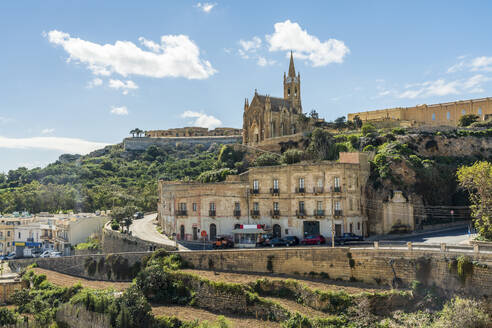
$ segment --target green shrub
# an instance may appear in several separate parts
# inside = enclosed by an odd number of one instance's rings
[[[304,159],[305,155],[303,151],[296,149],[290,149],[286,151],[282,154],[281,162],[287,164],[292,164],[297,163]]]
[[[396,135],[404,135],[405,133],[405,129],[400,127],[395,127],[397,128],[393,128],[391,132]]]
[[[377,149],[372,145],[368,145],[364,147],[363,150],[365,152],[369,152],[374,151]]]
[[[111,223],[111,229],[115,231],[119,230],[120,225],[119,224],[116,220],[112,220]]]
[[[16,324],[17,320],[14,312],[6,308],[2,307],[0,307],[0,326],[12,325]]]
[[[465,281],[467,277],[471,276],[473,273],[473,264],[471,260],[468,256],[467,256],[462,255],[457,258],[457,271],[458,275],[463,282]]]
[[[492,118],[490,118],[485,121],[478,121],[471,124],[470,127],[475,128],[492,128]]]
[[[369,123],[364,123],[362,126],[361,130],[363,135],[366,136],[369,134],[376,132],[376,127]]]
[[[468,127],[469,126],[473,123],[478,121],[479,118],[480,117],[474,114],[468,114],[460,117],[458,122],[458,126],[464,127]]]
[[[228,168],[222,168],[220,169],[212,170],[203,172],[198,176],[197,180],[203,183],[208,183],[225,181],[227,176],[230,175],[237,174],[237,170]]]
[[[279,165],[280,163],[280,156],[276,154],[268,153],[264,153],[257,157],[253,163],[253,166],[257,167],[266,166],[270,166]]]
[[[443,310],[438,314],[438,318],[431,327],[436,328],[485,328],[490,327],[490,323],[492,322],[492,318],[487,313],[482,304],[472,300],[457,297],[445,304]]]

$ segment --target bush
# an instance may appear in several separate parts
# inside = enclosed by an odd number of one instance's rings
[[[404,135],[405,133],[405,129],[400,127],[396,127],[398,128],[393,128],[392,131],[393,134],[398,135]]]
[[[377,149],[372,145],[368,145],[364,147],[363,150],[365,152],[375,151]]]
[[[280,157],[279,155],[270,153],[263,153],[254,160],[253,166],[259,167],[264,166],[270,166],[279,165],[280,163],[279,161]]]
[[[115,231],[117,231],[118,230],[120,226],[118,222],[114,220],[112,220],[111,223],[111,229]]]
[[[478,121],[479,118],[480,117],[474,114],[469,114],[461,116],[458,122],[458,126],[464,127],[468,127],[469,126],[473,123]]]
[[[439,317],[432,327],[435,328],[483,328],[490,327],[489,325],[492,319],[485,311],[483,305],[475,301],[457,297],[445,304],[443,310],[439,313]]]
[[[202,173],[198,176],[197,180],[203,183],[208,183],[225,181],[227,176],[230,175],[237,174],[237,170],[228,168],[223,168],[221,169],[206,171]]]
[[[14,313],[10,310],[2,307],[1,309],[0,307],[0,326],[12,325],[16,324],[17,321]]]
[[[471,124],[470,127],[477,128],[492,128],[492,118],[489,119],[485,121],[478,121]]]
[[[354,149],[358,149],[359,147],[359,139],[358,137],[354,135],[350,135],[348,138],[348,140]]]
[[[376,132],[376,127],[369,123],[364,123],[361,128],[362,132],[363,135],[366,136],[369,134]]]
[[[282,154],[281,162],[287,164],[292,164],[297,163],[304,159],[305,155],[303,151],[296,149],[290,149],[286,151]]]

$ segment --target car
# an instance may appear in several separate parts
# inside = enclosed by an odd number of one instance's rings
[[[287,246],[294,246],[299,245],[299,239],[295,236],[287,236],[283,239],[287,242]]]
[[[409,233],[411,230],[409,225],[399,224],[394,224],[391,229],[390,234],[394,234]]]
[[[6,254],[6,259],[15,259],[16,257],[16,253],[14,252],[9,253],[7,256]]]
[[[274,238],[270,239],[269,239],[265,241],[264,245],[267,246],[273,247],[284,246],[289,246],[288,243],[288,242],[281,238],[277,237]]]
[[[219,236],[213,243],[213,249],[218,249],[233,248],[234,246],[234,242],[233,242],[231,237],[229,236]]]
[[[45,251],[41,253],[39,257],[42,258],[46,258],[51,256],[49,255],[53,252],[50,250],[45,250]]]
[[[144,213],[141,212],[137,212],[133,215],[134,219],[140,219],[144,218]]]
[[[341,236],[336,236],[335,239],[335,244],[340,244],[342,245],[346,243],[357,241],[363,241],[363,237],[355,234],[353,233],[343,233],[343,235]]]
[[[256,244],[256,247],[260,247],[269,246],[267,245],[266,244],[267,240],[269,240],[273,238],[273,235],[269,234],[263,234],[261,235],[260,235]]]
[[[51,252],[50,256],[48,256],[52,258],[55,257],[61,257],[62,255],[62,253],[60,252]]]
[[[326,242],[325,238],[321,235],[309,235],[302,239],[300,243],[303,245],[318,245],[323,244]]]

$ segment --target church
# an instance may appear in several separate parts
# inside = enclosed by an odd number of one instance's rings
[[[243,144],[251,145],[258,144],[267,139],[272,138],[296,134],[302,132],[306,128],[302,122],[303,117],[302,113],[300,74],[296,75],[292,51],[291,53],[288,75],[284,74],[283,86],[284,92],[283,98],[257,94],[256,90],[250,103],[247,98],[244,105],[243,124]]]

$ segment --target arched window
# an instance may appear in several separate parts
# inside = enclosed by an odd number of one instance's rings
[[[432,120],[435,121],[436,117],[435,113],[432,113]]]
[[[481,118],[482,114],[482,110],[479,106],[478,111],[478,116],[480,116]]]
[[[466,114],[466,110],[464,109],[462,109],[461,114],[464,115]]]
[[[294,95],[297,96],[297,88],[295,88],[295,91]]]
[[[288,88],[288,96],[290,96],[290,88]]]
[[[448,111],[446,115],[448,122],[450,119],[450,112]]]

